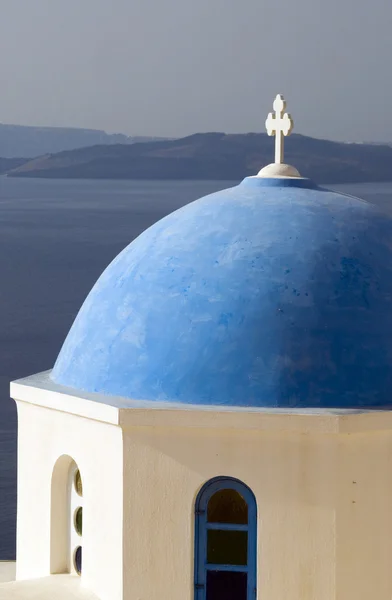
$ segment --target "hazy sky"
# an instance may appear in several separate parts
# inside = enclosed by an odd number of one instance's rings
[[[392,0],[0,0],[0,122],[37,125],[89,127],[140,135],[181,136],[200,131],[246,132],[264,130],[264,121],[276,93],[283,93],[294,118],[296,132],[331,139],[359,141],[392,141]]]

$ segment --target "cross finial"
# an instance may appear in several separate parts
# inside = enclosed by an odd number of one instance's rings
[[[282,95],[278,94],[274,100],[273,107],[275,114],[269,112],[265,125],[269,136],[276,135],[275,144],[275,163],[279,164],[283,164],[284,148],[284,136],[288,136],[292,131],[294,125],[293,120],[289,114],[284,112],[286,107],[286,103]]]

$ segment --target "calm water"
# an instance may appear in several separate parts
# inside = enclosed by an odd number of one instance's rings
[[[168,213],[201,196],[232,185],[237,182],[162,182],[64,181],[9,179],[0,177],[0,460],[0,559],[13,559],[15,554],[16,478],[16,410],[8,392],[10,380],[51,368],[62,343],[83,300],[102,271],[118,252],[148,226]],[[341,186],[333,188],[362,197],[377,204],[392,214],[392,184],[366,184]]]

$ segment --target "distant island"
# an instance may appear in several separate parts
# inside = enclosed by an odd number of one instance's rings
[[[0,156],[0,175],[11,171],[24,164],[28,161],[28,159],[22,158],[1,158]]]
[[[9,158],[24,156],[32,157],[85,147],[97,145],[124,144],[163,139],[156,137],[128,136],[120,133],[116,134],[109,134],[102,130],[60,127],[45,127],[25,126],[0,123],[0,157]]]
[[[265,134],[259,133],[240,134],[202,133],[175,140],[146,141],[130,144],[103,144],[49,154],[12,166],[6,171],[9,177],[73,178],[110,179],[169,179],[240,180],[246,176],[257,174],[261,167],[271,162],[273,158],[273,140]],[[302,175],[321,183],[338,183],[392,181],[392,147],[385,145],[334,142],[294,134],[285,142],[285,161],[298,169]]]

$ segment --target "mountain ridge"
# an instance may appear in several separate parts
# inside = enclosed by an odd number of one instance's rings
[[[220,132],[196,133],[180,139],[136,142],[128,145],[121,144],[95,145],[41,156],[9,170],[7,175],[16,177],[119,179],[191,179],[238,180],[250,175],[255,175],[262,167],[271,162],[273,154],[273,139],[264,133],[230,134]],[[285,162],[294,166],[300,171],[301,175],[322,183],[338,183],[384,181],[392,181],[392,148],[387,145],[345,143],[308,137],[300,134],[293,134],[286,143]]]
[[[23,156],[36,157],[36,156],[100,144],[106,145],[119,143],[126,144],[161,139],[157,137],[129,136],[119,133],[109,134],[102,130],[77,128],[73,127],[43,127],[8,124],[0,123],[0,157],[11,158]]]
[[[6,173],[26,163],[30,159],[22,158],[6,158],[0,157],[0,175],[4,173]]]

